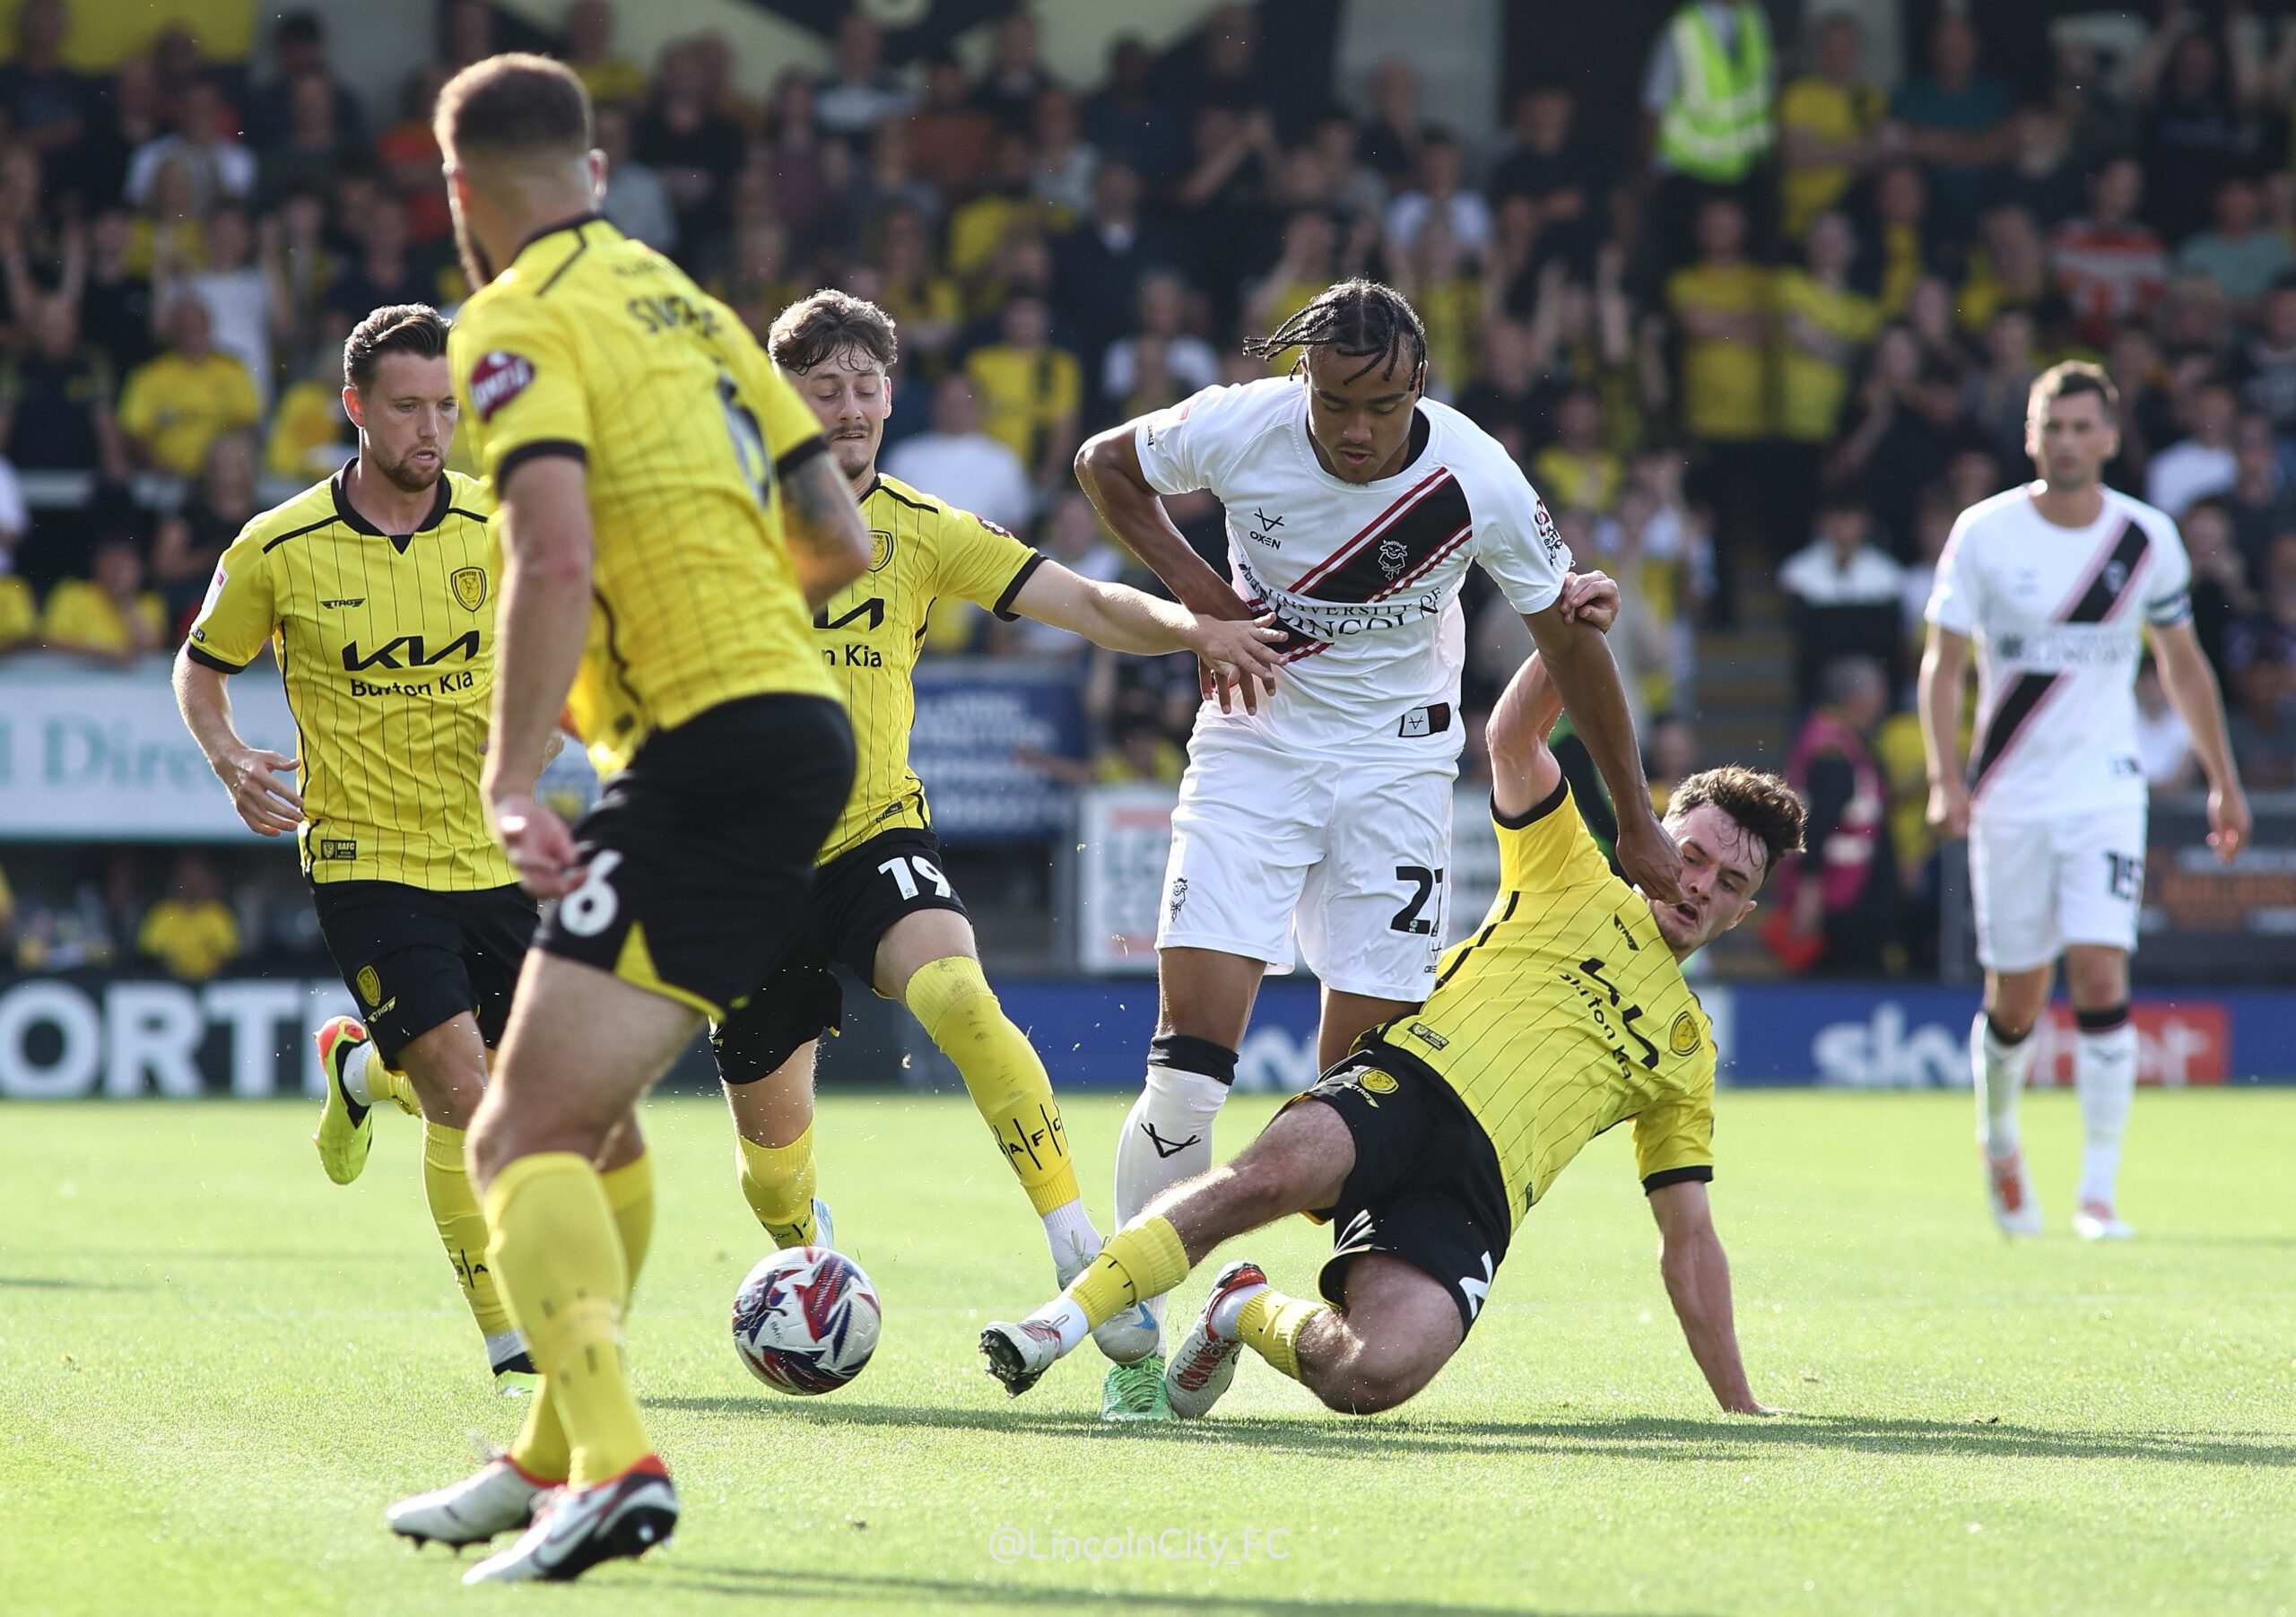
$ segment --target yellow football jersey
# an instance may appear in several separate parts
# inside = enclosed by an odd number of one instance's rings
[[[443,474],[430,514],[412,535],[386,535],[352,509],[344,491],[344,472],[251,520],[223,554],[186,649],[192,659],[230,674],[240,671],[272,640],[298,730],[299,787],[306,814],[298,834],[304,871],[314,882],[382,879],[437,891],[474,891],[510,884],[517,877],[490,835],[477,787],[489,725],[498,565],[484,491],[474,479]]]
[[[585,461],[593,526],[593,606],[584,658],[569,701],[574,724],[603,774],[623,767],[648,735],[731,700],[774,691],[833,697],[837,688],[818,652],[783,539],[779,482],[790,469],[825,448],[812,414],[737,317],[659,254],[592,215],[537,233],[502,274],[465,304],[448,342],[464,430],[493,486],[526,457],[562,453]]]
[[[857,766],[851,796],[820,854],[823,863],[886,829],[929,825],[921,784],[909,763],[909,741],[914,717],[913,672],[935,600],[945,596],[970,600],[1010,619],[1010,604],[1043,558],[1004,528],[882,474],[871,483],[860,504],[873,542],[870,569],[828,603],[813,620],[822,658],[839,682],[849,710],[856,741]]]
[[[1561,784],[1518,822],[1494,815],[1501,857],[1500,889],[1483,927],[1445,955],[1434,990],[1422,1010],[1387,1023],[1378,1036],[1431,1068],[1459,1095],[1493,1143],[1517,1224],[1588,1140],[1631,1117],[1639,1170],[1647,1187],[1710,1174],[1715,1060],[1710,1027],[1640,897],[1612,872]]]

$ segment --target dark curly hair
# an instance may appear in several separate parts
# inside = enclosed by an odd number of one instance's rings
[[[865,352],[882,369],[891,370],[897,358],[897,334],[894,320],[879,306],[835,289],[822,289],[785,309],[773,321],[768,335],[768,347],[777,364],[787,372],[801,376],[849,348]]]
[[[1730,764],[1693,774],[1677,784],[1668,802],[1665,817],[1671,820],[1702,804],[1712,804],[1762,845],[1765,861],[1760,875],[1764,880],[1781,857],[1803,849],[1805,809],[1797,794],[1781,777]]]

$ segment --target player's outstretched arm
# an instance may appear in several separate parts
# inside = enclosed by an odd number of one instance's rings
[[[2230,863],[2245,845],[2250,831],[2250,813],[2230,744],[2221,691],[2189,619],[2181,623],[2152,627],[2152,646],[2164,694],[2186,724],[2210,788],[2208,795],[2209,843],[2222,862]]]
[[[1561,777],[1560,766],[1547,745],[1548,736],[1563,711],[1562,700],[1535,650],[1519,667],[1495,704],[1485,732],[1493,773],[1492,802],[1500,815],[1520,817],[1552,793]],[[1617,584],[1600,570],[1566,575],[1562,595],[1557,604],[1566,619],[1585,622],[1606,634],[1616,617],[1620,598]]]
[[[302,817],[302,805],[291,782],[275,777],[294,775],[296,760],[246,744],[232,723],[225,674],[196,662],[184,650],[174,660],[173,684],[178,705],[188,730],[230,796],[234,807],[248,828],[268,838],[295,831]]]
[[[535,783],[547,759],[547,738],[558,724],[583,652],[590,613],[592,535],[585,463],[570,456],[547,455],[517,464],[500,486],[500,524],[505,565],[499,613],[491,722],[481,786],[493,827],[523,884],[539,897],[563,896],[580,883],[571,837],[562,820],[534,798]]]
[[[782,488],[785,533],[796,578],[809,608],[816,610],[868,568],[871,552],[870,536],[847,481],[829,455],[818,453],[786,472]]]
[[[1667,903],[1680,900],[1681,856],[1652,809],[1634,728],[1619,672],[1602,633],[1564,616],[1560,600],[1539,613],[1524,614],[1541,657],[1611,795],[1618,822],[1617,856],[1623,874],[1647,895]]]
[[[1279,663],[1274,648],[1287,639],[1283,631],[1271,627],[1272,613],[1255,621],[1233,621],[1195,613],[1120,583],[1094,581],[1048,560],[1035,568],[1010,604],[1013,611],[1083,637],[1105,648],[1120,653],[1152,656],[1184,650],[1193,652],[1214,670],[1223,710],[1228,708],[1231,687],[1240,692],[1246,710],[1256,712],[1261,686],[1272,692]]]
[[[1722,1409],[1735,1413],[1766,1414],[1774,1413],[1754,1401],[1744,1372],[1735,1336],[1728,1265],[1711,1220],[1707,1184],[1690,1179],[1663,1186],[1648,1192],[1648,1200],[1660,1232],[1662,1276],[1688,1345]]]
[[[1928,625],[1918,677],[1918,703],[1929,789],[1926,820],[1949,839],[1967,836],[1970,812],[1960,748],[1960,718],[1970,637],[1934,623]]]
[[[1111,533],[1135,556],[1162,579],[1181,604],[1200,615],[1225,620],[1248,620],[1254,615],[1250,608],[1195,551],[1170,521],[1155,490],[1148,482],[1140,464],[1135,434],[1141,422],[1135,419],[1099,433],[1082,446],[1074,463],[1078,482]]]

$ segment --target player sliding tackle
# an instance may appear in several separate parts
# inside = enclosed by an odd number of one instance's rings
[[[1804,811],[1783,781],[1734,767],[1692,776],[1675,790],[1665,823],[1682,853],[1679,900],[1642,894],[1612,874],[1573,805],[1546,738],[1562,707],[1540,656],[1533,656],[1504,691],[1489,725],[1501,889],[1483,927],[1448,954],[1425,1005],[1375,1029],[1231,1162],[1170,1189],[1106,1243],[1100,1255],[1061,1296],[1017,1324],[991,1324],[980,1339],[988,1370],[1017,1396],[1100,1323],[1173,1286],[1222,1242],[1299,1211],[1335,1226],[1335,1253],[1320,1273],[1321,1301],[1280,1294],[1253,1263],[1230,1264],[1166,1369],[1165,1394],[1175,1414],[1201,1416],[1226,1389],[1243,1346],[1339,1411],[1366,1414],[1396,1406],[1425,1387],[1464,1343],[1519,1223],[1589,1139],[1631,1118],[1638,1169],[1661,1235],[1661,1274],[1692,1354],[1724,1410],[1758,1414],[1735,1337],[1727,1265],[1709,1216],[1714,1056],[1710,1027],[1681,976],[1679,961],[1745,917],[1776,859],[1800,848]],[[1561,609],[1604,629],[1615,614],[1616,587],[1594,574],[1570,579]]]
[[[890,407],[898,337],[892,319],[873,303],[825,289],[784,309],[770,329],[770,352],[812,410],[872,532],[872,568],[815,613],[815,639],[852,715],[857,759],[852,793],[821,852],[817,880],[774,976],[712,1031],[718,1068],[738,1132],[739,1176],[745,1199],[779,1247],[831,1242],[813,1154],[813,1070],[818,1038],[839,1024],[840,990],[828,966],[840,961],[882,995],[904,1003],[953,1064],[1039,1218],[1063,1285],[1097,1253],[1101,1239],[1083,1209],[1059,1111],[1042,1063],[985,980],[966,909],[949,881],[908,747],[914,714],[913,673],[927,613],[941,595],[970,599],[1007,619],[1023,614],[1132,654],[1195,650],[1256,708],[1261,682],[1273,690],[1276,630],[1201,615],[1118,584],[1092,582],[1048,560],[996,526],[877,471],[876,459]]]
[[[1444,934],[1463,633],[1457,597],[1471,561],[1489,573],[1527,627],[1620,811],[1619,856],[1627,874],[1657,899],[1676,898],[1680,864],[1649,803],[1619,674],[1601,636],[1565,621],[1555,604],[1570,556],[1544,506],[1504,449],[1455,409],[1424,397],[1426,337],[1417,314],[1391,287],[1356,280],[1331,286],[1251,352],[1301,354],[1290,376],[1210,390],[1095,437],[1077,457],[1078,478],[1115,534],[1198,613],[1239,619],[1273,609],[1287,631],[1286,679],[1257,715],[1208,703],[1199,711],[1178,804],[1157,940],[1161,1004],[1144,1089],[1118,1143],[1116,1213],[1129,1221],[1162,1189],[1210,1166],[1211,1134],[1264,973],[1290,968],[1293,939],[1324,986],[1318,1065],[1327,1068],[1368,1029],[1417,1006],[1432,987]],[[1103,1409],[1113,1419],[1160,1417],[1161,1287],[1098,1337],[1112,1358]],[[1158,496],[1203,489],[1224,503],[1233,587],[1199,559],[1170,523]]]

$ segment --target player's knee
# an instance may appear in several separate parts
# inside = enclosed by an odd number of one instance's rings
[[[1396,1408],[1422,1390],[1431,1377],[1432,1369],[1393,1356],[1360,1355],[1348,1368],[1345,1374],[1317,1390],[1326,1405],[1338,1413],[1369,1416]]]

